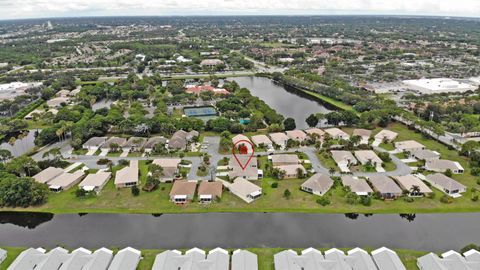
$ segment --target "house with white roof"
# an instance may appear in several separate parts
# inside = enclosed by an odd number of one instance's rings
[[[331,138],[335,139],[339,139],[348,140],[350,137],[347,133],[338,128],[330,128],[323,130],[328,134],[329,134]]]
[[[229,185],[229,189],[232,193],[248,203],[250,203],[259,198],[262,194],[262,188],[252,183],[245,179],[239,177],[235,179],[233,183]]]
[[[456,174],[460,174],[464,173],[464,169],[460,164],[459,162],[441,159],[428,159],[425,164],[425,168],[429,171],[431,171],[443,173],[449,170],[453,173]]]
[[[350,151],[338,150],[332,150],[331,152],[333,160],[334,160],[342,172],[348,172],[350,171],[349,166],[354,165],[355,165],[359,162],[357,160]]]
[[[83,179],[85,175],[84,171],[80,170],[77,170],[76,172],[70,173],[65,172],[52,180],[48,182],[49,189],[55,192],[58,192],[70,189],[70,188],[79,183]]]
[[[370,187],[365,179],[356,177],[349,175],[343,175],[341,178],[342,184],[343,186],[348,187],[350,188],[351,192],[355,193],[356,195],[363,196],[367,196],[372,194],[373,192],[372,188]]]
[[[98,194],[99,194],[111,177],[111,172],[99,171],[98,172],[93,174],[89,174],[80,182],[79,187],[83,189],[88,192],[94,191]]]
[[[316,173],[308,179],[301,185],[301,189],[306,192],[311,193],[315,195],[322,196],[326,194],[330,189],[333,186],[334,182],[330,177],[330,176],[318,173]]]
[[[258,260],[257,255],[249,251],[245,250],[238,249],[234,251],[232,255],[231,270],[258,270]]]
[[[366,251],[358,247],[348,251],[347,254],[348,254],[345,260],[349,266],[350,266],[355,270],[377,270],[377,268],[371,256]]]
[[[108,269],[109,270],[136,270],[139,263],[141,258],[141,251],[135,249],[130,247],[128,247],[119,251],[114,257]]]
[[[299,142],[303,142],[304,141],[308,138],[306,133],[301,130],[290,130],[285,132],[288,138],[295,141]]]
[[[279,133],[270,133],[269,136],[274,144],[281,148],[279,149],[284,149],[286,148],[289,137],[284,133],[277,132]]]
[[[436,188],[449,195],[453,197],[460,197],[462,192],[466,192],[467,188],[466,186],[449,177],[448,177],[443,174],[439,173],[434,173],[436,174],[430,174],[425,177],[425,181],[426,181]]]
[[[372,253],[371,253],[374,260],[378,268],[384,270],[382,269],[389,270],[406,270],[405,266],[403,264],[398,256],[395,251],[389,249],[384,247],[372,251]]]
[[[411,153],[415,151],[424,150],[426,147],[422,144],[417,142],[417,141],[412,140],[409,140],[405,141],[395,142],[395,148],[400,152],[406,152]]]

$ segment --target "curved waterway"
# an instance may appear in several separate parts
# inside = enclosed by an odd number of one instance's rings
[[[307,128],[306,119],[310,114],[321,113],[328,113],[333,107],[327,108],[328,105],[314,99],[303,92],[276,84],[270,78],[258,77],[251,76],[253,77],[241,77],[229,78],[230,80],[234,80],[242,87],[249,89],[252,95],[259,97],[261,99],[272,108],[285,117],[290,117],[294,119],[298,128]]]
[[[132,246],[138,248],[213,248],[218,246],[226,248],[265,247],[301,248],[310,247],[380,247],[401,248],[432,251],[444,251],[450,249],[459,249],[470,243],[480,243],[480,235],[479,231],[480,213],[397,215],[356,215],[288,213],[223,213],[138,215],[134,214],[66,214],[56,215],[41,213],[0,212],[0,244],[6,246],[33,246],[52,247],[59,245],[74,248],[81,246],[91,248],[106,246]]]

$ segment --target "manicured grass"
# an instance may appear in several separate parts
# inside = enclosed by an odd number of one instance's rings
[[[330,155],[326,152],[322,153],[317,153],[316,155],[320,162],[324,167],[328,169],[332,168],[336,171],[334,172],[340,172],[340,170],[336,163]]]
[[[286,250],[282,248],[246,248],[258,256],[258,262],[259,270],[274,270],[274,254]],[[395,250],[408,270],[417,270],[416,259],[428,253],[427,252],[401,249],[397,249]],[[139,270],[151,270],[155,259],[156,255],[164,251],[164,249],[142,249],[142,259],[137,268]],[[6,270],[7,268],[22,251],[27,248],[21,247],[0,247],[8,252],[7,259],[0,266],[0,270]],[[321,251],[324,252],[330,248],[317,248]],[[293,250],[299,253],[303,249],[295,248]],[[116,248],[110,248],[116,253],[120,249]],[[347,251],[352,248],[340,248],[340,250]],[[373,248],[364,248],[366,251],[371,252]],[[227,249],[231,254],[235,249]],[[186,252],[185,248],[179,251]]]
[[[83,149],[74,150],[73,149],[72,154],[77,155],[84,155],[89,151],[86,149],[81,148]]]

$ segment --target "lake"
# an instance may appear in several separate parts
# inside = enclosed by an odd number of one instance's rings
[[[286,118],[289,117],[295,119],[297,128],[303,129],[308,127],[305,120],[311,113],[328,113],[330,110],[322,103],[313,99],[307,95],[294,89],[284,87],[274,83],[271,79],[262,77],[235,77],[228,80],[234,80],[242,87],[250,89],[251,94],[258,97],[275,110]]]
[[[159,214],[155,215],[139,214],[65,214],[57,215],[41,213],[20,213],[0,212],[0,243],[5,246],[32,246],[53,247],[57,245],[63,245],[70,248],[80,247],[93,248],[104,246],[173,249],[197,247],[204,248],[214,248],[218,246],[225,248],[266,247],[297,248],[318,247],[380,247],[401,248],[432,251],[443,251],[451,249],[459,249],[470,243],[480,243],[480,235],[477,228],[480,223],[480,214],[475,213],[443,214],[395,215],[319,214],[291,213],[213,213],[191,214]]]
[[[8,141],[0,144],[0,149],[4,149],[9,150],[14,157],[17,157],[26,153],[33,149],[35,145],[34,143],[36,130],[29,130],[27,136],[22,139],[17,139],[13,145],[9,145]],[[39,128],[38,132],[42,131]],[[6,138],[7,140],[10,138]]]

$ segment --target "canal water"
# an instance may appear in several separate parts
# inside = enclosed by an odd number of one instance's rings
[[[37,130],[32,130],[28,131],[28,133],[25,137],[21,139],[17,139],[13,145],[9,144],[9,142],[4,142],[0,144],[0,149],[5,149],[9,151],[15,157],[17,157],[26,153],[30,151],[34,148],[35,144],[34,143],[36,131],[40,132],[41,130],[39,129]]]
[[[326,107],[327,105],[315,100],[307,95],[294,89],[284,87],[274,83],[271,79],[262,77],[235,77],[228,80],[234,80],[242,87],[250,89],[251,94],[258,97],[286,118],[289,117],[295,119],[297,128],[307,128],[306,119],[311,113],[328,113],[330,110]]]
[[[294,248],[319,247],[380,247],[401,248],[431,251],[457,250],[470,243],[480,243],[480,236],[478,232],[480,221],[480,214],[472,213],[444,214],[394,215],[357,215],[286,213],[222,213],[137,215],[133,214],[68,214],[56,215],[41,213],[20,213],[0,212],[0,246],[36,246],[51,247],[62,245],[71,248],[79,247],[94,248],[106,246],[173,249],[197,247],[204,248],[214,248],[218,246],[226,248],[267,247]]]

